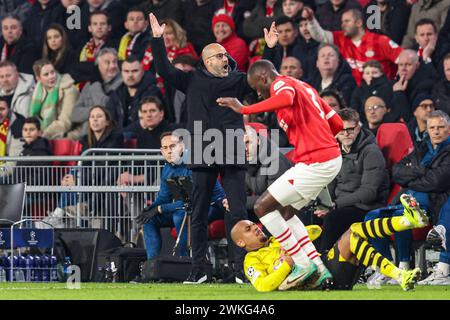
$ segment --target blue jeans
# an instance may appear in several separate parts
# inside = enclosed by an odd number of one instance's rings
[[[411,247],[412,241],[412,230],[406,230],[404,231],[395,233],[395,243],[397,250],[398,260],[401,262],[410,262]],[[366,215],[365,220],[366,221],[372,220],[378,218],[386,218],[403,215],[403,206],[401,205],[391,206],[371,211]],[[377,251],[389,260],[394,261],[389,247],[390,242],[390,238],[372,238],[368,241]],[[427,210],[429,205],[428,195],[425,193],[409,190],[405,192],[415,197],[420,204],[421,208]]]
[[[446,231],[446,245],[447,251],[441,253],[439,258],[439,262],[450,264],[450,197],[441,209],[439,215],[439,220],[437,224],[438,225],[442,225],[445,227]]]
[[[176,227],[177,236],[180,231],[185,214],[185,210],[176,210],[176,211],[168,213],[159,214],[154,217],[147,223],[143,226],[144,232],[144,241],[147,253],[147,258],[151,259],[155,257],[159,254],[162,245],[161,238],[160,229],[164,227]],[[178,246],[178,256],[188,256],[187,247],[187,222],[186,220]],[[220,219],[224,219],[224,212],[223,208],[216,205],[212,205],[208,213],[208,223]]]

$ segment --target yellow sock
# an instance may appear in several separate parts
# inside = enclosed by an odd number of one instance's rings
[[[398,279],[401,274],[401,270],[375,250],[368,242],[360,237],[356,234],[352,233],[350,240],[350,248],[351,252],[355,254],[357,258],[360,263],[367,267],[370,266],[374,268],[379,270],[381,274],[390,277],[394,279]]]
[[[352,224],[350,228],[353,233],[355,233],[364,239],[373,238],[384,238],[389,236],[395,233],[400,231],[404,231],[413,228],[407,218],[402,216],[397,217],[385,218],[380,218],[364,222]]]

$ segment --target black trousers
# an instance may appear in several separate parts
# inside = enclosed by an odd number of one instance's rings
[[[222,184],[228,200],[230,211],[225,213],[225,223],[228,246],[228,251],[229,265],[234,267],[234,271],[241,271],[243,267],[243,262],[246,251],[236,246],[231,239],[230,232],[233,226],[240,220],[247,219],[246,200],[246,189],[245,178],[246,170],[242,168],[234,166],[219,166],[209,169],[192,169],[193,182],[192,205],[191,239],[193,262],[193,268],[202,269],[204,264],[207,251],[208,233],[207,235],[208,221],[208,209],[211,202],[212,193],[219,173],[220,175]]]
[[[344,207],[333,210],[326,215],[323,221],[323,229],[322,234],[320,238],[320,243],[319,252],[323,253],[327,250],[331,249],[336,241],[342,236],[353,223],[363,221],[367,211],[360,209],[356,207]]]

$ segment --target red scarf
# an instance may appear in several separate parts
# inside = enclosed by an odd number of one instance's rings
[[[105,42],[106,38],[100,40],[97,46],[95,42],[94,38],[91,38],[86,44],[83,48],[80,54],[80,62],[88,61],[89,62],[95,62],[98,53],[103,46]]]

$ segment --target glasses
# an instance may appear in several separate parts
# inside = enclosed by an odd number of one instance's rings
[[[425,110],[429,108],[429,109],[433,110],[435,109],[435,105],[431,103],[432,104],[421,104],[417,106],[420,107]]]
[[[166,151],[170,149],[172,151],[176,148],[177,144],[172,144],[168,146],[161,146],[161,150],[164,151]]]
[[[386,108],[386,106],[382,105],[371,105],[373,106],[368,106],[366,109],[366,111],[376,111],[378,109],[382,108]]]
[[[207,58],[207,59],[215,57],[216,58],[220,60],[221,60],[225,57],[229,58],[228,57],[228,54],[226,53],[218,53],[213,55],[212,55]]]
[[[343,134],[353,134],[356,129],[359,126],[354,126],[356,127],[351,127],[342,129],[340,133]]]

